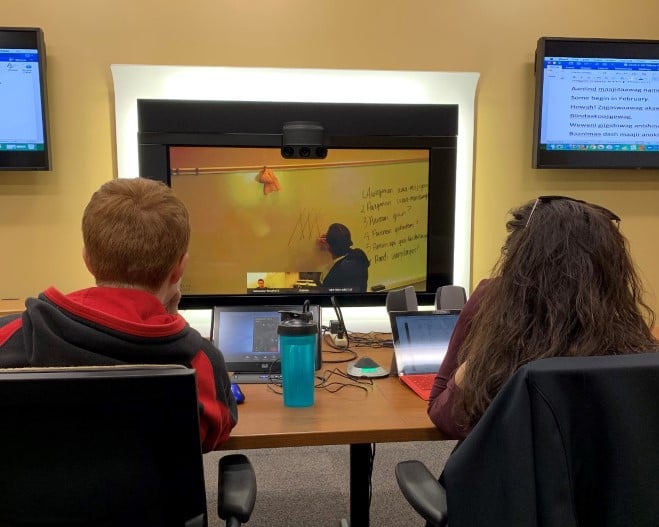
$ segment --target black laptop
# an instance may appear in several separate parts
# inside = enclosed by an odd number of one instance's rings
[[[281,320],[281,311],[302,311],[303,305],[269,305],[265,306],[217,306],[213,308],[212,327],[212,340],[223,355],[233,383],[266,383],[270,381],[278,382],[281,378],[281,367],[278,340],[277,328]],[[311,305],[309,309],[317,326],[316,370],[320,369],[322,360],[321,349],[321,310],[319,305]]]

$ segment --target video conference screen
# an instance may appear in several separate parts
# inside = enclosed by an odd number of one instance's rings
[[[331,149],[325,159],[283,159],[279,148],[169,146],[170,186],[189,209],[192,232],[188,263],[182,284],[183,295],[247,295],[380,292],[411,285],[420,291],[427,291],[428,263],[428,233],[429,151],[424,149]],[[348,251],[345,255],[334,255],[332,243],[337,236]],[[346,260],[339,280],[331,279],[333,266],[340,260]],[[367,262],[367,280],[363,280],[364,258]]]

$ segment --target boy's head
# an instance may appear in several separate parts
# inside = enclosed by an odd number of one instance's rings
[[[82,220],[82,229],[86,255],[86,262],[97,283],[101,283],[143,288],[150,291],[157,291],[169,277],[170,273],[187,252],[190,235],[189,216],[185,206],[164,183],[141,178],[131,179],[117,179],[106,182],[94,193],[85,209]]]

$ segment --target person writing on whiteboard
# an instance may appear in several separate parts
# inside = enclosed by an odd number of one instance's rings
[[[512,211],[512,218],[506,223],[509,234],[492,278],[481,282],[464,306],[431,391],[428,409],[429,418],[447,438],[461,439],[467,436],[506,381],[523,365],[534,360],[551,357],[590,356],[651,352],[659,349],[650,329],[654,322],[654,312],[642,299],[643,287],[636,273],[625,238],[619,231],[620,217],[600,206],[561,196],[543,196]]]
[[[321,277],[321,285],[328,289],[343,292],[365,292],[367,289],[369,261],[364,251],[358,248],[352,248],[353,244],[350,231],[344,224],[334,223],[329,226],[327,231],[320,239],[321,246],[329,251],[332,257],[330,268]]]
[[[53,287],[26,301],[26,310],[21,314],[0,318],[0,367],[99,366],[121,364],[179,364],[196,370],[202,450],[206,452],[215,449],[227,440],[237,421],[237,408],[222,354],[178,313],[181,277],[187,261],[190,230],[188,213],[184,205],[165,184],[147,179],[114,179],[101,186],[92,196],[83,213],[82,224],[84,262],[95,279],[96,286],[65,294]]]

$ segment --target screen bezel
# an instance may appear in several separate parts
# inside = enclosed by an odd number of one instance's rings
[[[592,169],[596,168],[631,169],[648,169],[659,168],[659,152],[619,151],[615,152],[599,151],[568,151],[546,150],[541,148],[540,134],[543,120],[547,117],[543,115],[544,81],[544,58],[551,57],[654,59],[659,59],[659,41],[652,40],[589,38],[541,37],[538,41],[535,54],[535,86],[532,163],[532,168],[549,169]]]
[[[428,248],[428,278],[426,290],[417,293],[420,302],[433,302],[436,288],[453,283],[454,256],[458,105],[329,103],[154,100],[138,99],[138,142],[139,176],[170,183],[169,146],[208,146],[281,147],[283,124],[294,121],[311,121],[321,123],[324,129],[324,145],[328,148],[427,149],[430,157]],[[298,304],[301,295],[268,295],[229,294],[225,295],[183,295],[181,308],[207,308],[219,305]],[[340,297],[341,306],[379,306],[385,304],[386,292],[331,294],[325,293],[302,295],[313,303],[330,308],[332,296]]]
[[[48,110],[46,72],[46,50],[43,32],[41,28],[27,28],[1,27],[0,32],[0,49],[36,49],[38,54],[40,99],[42,132],[45,149],[36,151],[0,150],[0,169],[5,171],[34,170],[50,171],[51,165]]]

